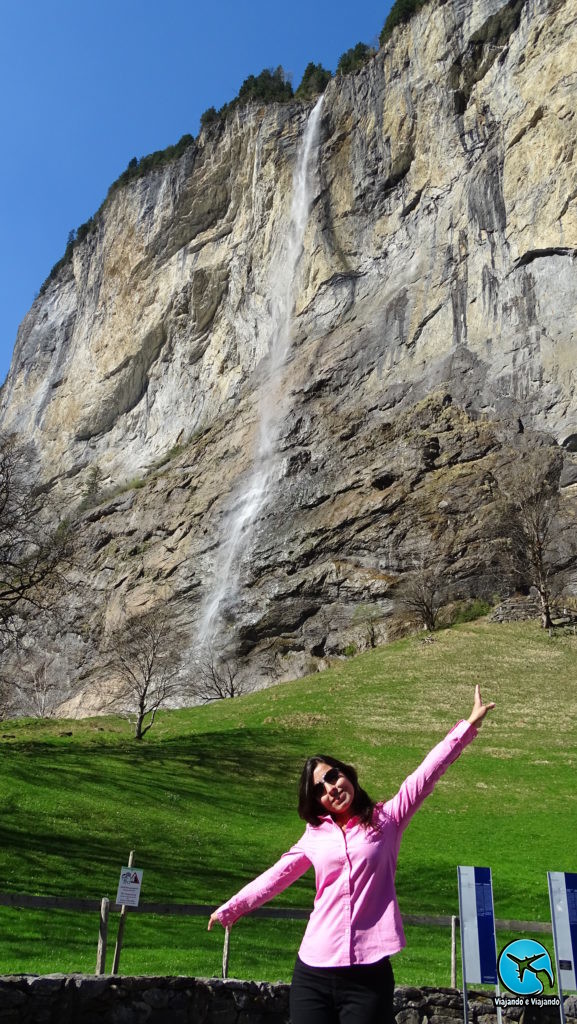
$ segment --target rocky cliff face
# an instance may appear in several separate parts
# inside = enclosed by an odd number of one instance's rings
[[[331,81],[323,102],[312,205],[295,280],[290,354],[280,381],[273,482],[241,561],[238,593],[217,628],[221,640],[258,664],[281,652],[287,675],[358,634],[359,607],[370,603],[384,616],[390,609],[391,587],[410,556],[415,531],[452,539],[454,576],[471,593],[492,561],[482,527],[491,502],[491,478],[520,429],[546,432],[568,451],[577,447],[576,338],[577,280],[577,4],[576,0],[451,0],[423,8],[358,74]],[[224,125],[206,130],[178,161],[114,193],[69,265],[38,299],[21,326],[12,367],[1,397],[0,427],[33,441],[39,472],[74,505],[91,489],[93,507],[81,515],[88,595],[68,617],[75,672],[93,673],[96,636],[127,615],[169,600],[174,618],[187,623],[194,651],[197,624],[253,460],[263,397],[271,391],[271,275],[277,272],[288,224],[295,160],[310,111],[299,104],[243,110]]]

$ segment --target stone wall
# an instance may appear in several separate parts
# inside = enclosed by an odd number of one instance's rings
[[[0,1021],[4,1024],[144,1024],[283,1024],[289,1021],[288,1002],[289,985],[257,982],[179,977],[101,977],[56,974],[47,976],[16,976],[0,978]],[[446,989],[400,987],[395,990],[396,1024],[452,1024],[463,1017],[462,997],[456,990]],[[560,1018],[557,1005],[543,1008],[510,1006],[503,1013],[503,1024],[553,1024]],[[487,993],[469,993],[469,1024],[497,1024],[493,997]],[[566,1024],[577,1023],[577,997],[572,996],[565,999]]]
[[[539,600],[535,595],[525,596],[515,595],[503,601],[494,609],[489,617],[489,621],[494,622],[509,622],[539,620],[541,612]]]

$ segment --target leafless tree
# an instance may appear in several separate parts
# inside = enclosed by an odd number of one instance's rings
[[[30,633],[30,620],[40,615],[53,619],[61,610],[63,597],[70,589],[69,572],[72,562],[71,532],[65,520],[60,520],[59,512],[50,495],[30,477],[31,454],[29,448],[13,436],[0,435],[0,718],[17,713],[23,701],[16,685],[22,674],[11,670],[15,667],[9,664],[21,649],[23,640]]]
[[[416,533],[413,537],[413,546],[412,565],[402,577],[397,589],[397,599],[402,609],[415,621],[430,631],[434,631],[438,623],[439,613],[446,600],[449,583],[447,572],[447,559],[437,550],[432,536]]]
[[[406,612],[426,629],[434,631],[437,625],[439,612],[442,606],[442,594],[439,574],[433,567],[425,565],[411,569],[403,578],[398,588],[397,592],[400,605]]]
[[[116,678],[113,695],[105,701],[109,708],[128,714],[135,715],[135,738],[139,740],[152,728],[158,708],[169,705],[180,693],[179,671],[182,659],[183,639],[179,633],[172,629],[167,614],[150,612],[129,620],[110,637],[107,650],[111,656],[109,666]]]
[[[239,696],[246,692],[246,685],[239,677],[240,666],[236,659],[218,654],[213,648],[209,646],[201,655],[195,665],[194,676],[190,685],[190,691],[193,696],[205,703]]]
[[[40,718],[51,718],[55,716],[58,707],[64,699],[62,684],[55,669],[54,662],[44,658],[40,663],[23,665],[18,680],[14,685],[17,692],[17,709],[18,713]]]
[[[55,527],[55,513],[45,492],[27,480],[26,471],[29,460],[26,448],[13,437],[0,436],[0,653],[19,641],[26,629],[25,616],[36,608],[52,608],[66,583],[63,574],[71,549],[70,531],[64,521]]]
[[[505,563],[518,583],[536,590],[540,598],[542,627],[552,627],[552,609],[554,598],[562,587],[566,570],[575,563],[575,521],[561,505],[559,479],[562,466],[562,455],[551,448],[539,447],[513,462],[502,472],[499,484],[501,495],[499,501],[500,527],[504,540]]]
[[[363,630],[365,644],[367,648],[374,649],[378,646],[379,632],[378,626],[382,622],[384,617],[381,609],[376,604],[362,603],[355,608],[352,621],[354,625],[359,625]]]

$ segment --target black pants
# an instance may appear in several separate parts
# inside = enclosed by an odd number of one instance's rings
[[[394,986],[393,972],[389,959],[386,957],[374,964],[345,967],[310,967],[297,958],[290,993],[290,1014],[292,1024],[394,1024],[393,1000]]]

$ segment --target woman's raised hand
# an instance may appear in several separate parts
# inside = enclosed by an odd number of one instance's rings
[[[478,728],[481,724],[487,713],[492,710],[495,706],[494,702],[483,703],[478,683],[475,687],[475,693],[473,709],[467,721]]]

